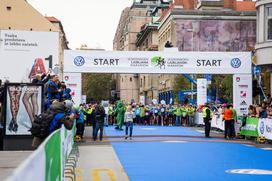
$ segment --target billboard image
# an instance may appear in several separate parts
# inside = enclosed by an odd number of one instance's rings
[[[6,124],[5,131],[6,135],[31,135],[29,131],[28,131],[31,127],[34,120],[35,115],[41,114],[42,110],[42,85],[28,84],[8,84],[6,88],[6,114],[5,116],[6,120]]]
[[[38,74],[42,74],[48,72],[49,69],[53,69],[59,62],[59,32],[42,32],[28,31],[6,30],[0,30],[0,64],[1,62],[0,71],[0,79],[4,80],[8,80],[10,82],[20,82],[29,83],[33,77]]]
[[[229,51],[227,52],[249,51],[253,50],[256,40],[256,21],[230,20],[178,20],[176,23],[176,28],[177,42],[176,46],[178,47],[179,51]]]

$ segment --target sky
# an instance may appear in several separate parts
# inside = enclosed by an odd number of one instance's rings
[[[112,50],[114,36],[123,8],[132,6],[133,0],[27,0],[30,5],[31,5],[43,15],[49,16],[53,16],[61,21],[67,38],[69,42],[69,48],[73,49],[80,48],[80,46],[86,44],[90,48],[100,48],[108,50]]]

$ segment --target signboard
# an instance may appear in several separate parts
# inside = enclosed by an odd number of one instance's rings
[[[252,103],[252,76],[250,75],[234,75],[233,78],[233,105],[237,112],[237,114],[241,116],[245,114],[247,115],[248,113],[248,108]]]
[[[42,108],[42,98],[43,100],[42,91],[42,85],[28,84],[7,84],[6,91],[6,110],[5,121],[6,119],[5,128],[5,135],[30,135],[32,134],[28,131],[31,127],[34,120],[35,115],[40,115]]]
[[[86,95],[82,95],[81,98],[81,103],[87,104],[85,103],[87,103],[86,99],[87,101],[87,96]]]
[[[81,74],[79,73],[64,73],[64,81],[67,86],[67,87],[71,89],[72,97],[73,100],[76,105],[77,105],[81,104],[82,98],[82,92],[81,88],[82,84],[81,79]]]
[[[257,137],[258,135],[258,123],[259,119],[257,118],[248,117],[246,121],[246,125],[243,127],[241,127],[241,133],[239,134],[246,136],[250,136]]]
[[[203,104],[207,103],[207,79],[197,79],[197,105],[205,105]]]
[[[54,69],[55,65],[59,62],[59,32],[42,32],[26,31],[4,30],[0,30],[0,64],[1,62],[0,71],[0,79],[5,80],[9,80],[9,82],[30,82],[35,75],[40,74],[46,73],[49,69]]]
[[[140,96],[140,103],[143,105],[145,105],[145,96]]]
[[[244,74],[251,74],[251,53],[247,52],[159,52],[143,51],[139,52],[135,51],[83,51],[65,50],[64,72],[76,72],[81,73],[85,72],[96,73],[147,73],[170,74],[176,74],[180,73],[187,74],[237,74],[235,73]]]

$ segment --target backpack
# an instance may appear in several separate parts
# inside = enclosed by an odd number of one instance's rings
[[[29,131],[30,131],[33,136],[41,138],[45,138],[50,134],[49,129],[50,124],[51,122],[54,118],[57,113],[58,115],[58,112],[48,111],[44,113],[42,113],[37,116],[36,115],[32,124],[32,126]]]

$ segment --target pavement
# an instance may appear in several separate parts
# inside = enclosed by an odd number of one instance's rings
[[[222,132],[212,131],[211,138],[204,138],[203,128],[177,127],[143,126],[134,126],[134,135],[132,140],[124,140],[124,131],[115,130],[113,126],[105,128],[105,136],[102,142],[99,141],[93,142],[91,138],[92,128],[86,128],[85,133],[84,142],[78,144],[80,154],[77,172],[77,180],[84,180],[105,181],[109,180],[113,181],[117,180],[146,181],[205,180],[214,180],[218,181],[231,180],[233,181],[238,180],[260,180],[264,181],[268,180],[272,180],[272,148],[271,144],[257,144],[253,141],[247,140],[224,140]]]
[[[31,151],[0,151],[0,180],[4,180],[13,173],[14,170],[33,152]]]

